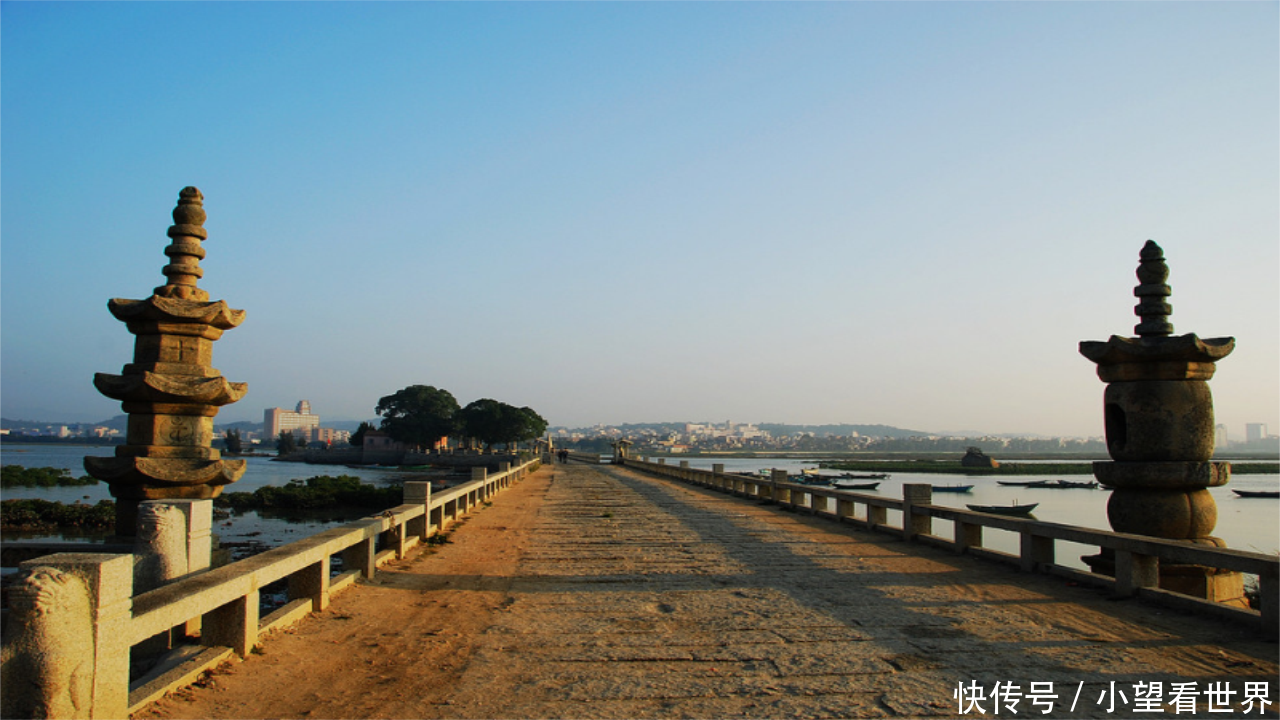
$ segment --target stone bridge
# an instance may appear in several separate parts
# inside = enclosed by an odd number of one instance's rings
[[[1277,645],[1248,623],[1154,605],[1149,597],[1118,601],[1116,592],[906,540],[900,528],[877,532],[784,502],[744,497],[631,467],[550,464],[504,491],[452,533],[450,542],[391,563],[283,633],[262,636],[252,651],[136,713],[146,718],[376,717],[459,718],[818,717],[952,717],[994,713],[993,692],[1003,715],[1063,717],[1223,717],[1212,709],[1275,716]]]
[[[1080,344],[1102,378],[1110,463],[1095,463],[1095,474],[1112,489],[1109,532],[933,506],[928,485],[906,485],[900,500],[633,459],[626,440],[615,443],[615,465],[576,455],[574,464],[477,465],[469,482],[434,495],[428,482],[406,483],[402,506],[223,567],[211,568],[211,499],[244,472],[244,460],[226,460],[210,446],[214,415],[248,390],[211,367],[212,343],[245,317],[197,287],[207,234],[201,192],[188,186],[174,211],[163,284],[144,300],[113,299],[107,307],[136,337],[134,360],[118,374],[98,373],[94,385],[130,413],[128,440],[112,458],[87,458],[86,470],[112,487],[122,548],[56,553],[23,562],[21,581],[8,594],[0,714],[7,718],[236,717],[945,717],[1000,714],[1063,717],[1276,715],[1280,560],[1224,547],[1211,535],[1217,512],[1206,488],[1228,482],[1230,465],[1212,462],[1212,404],[1206,383],[1235,340],[1172,336],[1163,252],[1152,242],[1140,254],[1136,337]],[[1054,556],[1058,540],[1097,546],[1090,573],[1063,567]],[[1018,533],[1019,553],[1003,554],[982,545],[985,528]],[[1257,576],[1259,609],[1241,609],[1242,574]],[[288,602],[263,614],[262,591],[279,587]],[[934,534],[950,522],[951,538]]]

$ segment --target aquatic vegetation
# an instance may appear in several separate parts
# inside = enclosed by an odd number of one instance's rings
[[[73,477],[68,469],[48,467],[28,468],[21,465],[4,465],[0,470],[0,487],[42,487],[95,485],[100,481],[89,476]]]
[[[4,530],[24,531],[63,528],[96,529],[112,529],[115,524],[115,505],[113,501],[103,500],[94,505],[78,503],[69,504],[39,499],[10,499],[0,502],[0,527]]]
[[[359,478],[350,475],[326,476],[291,480],[286,486],[265,486],[250,492],[225,492],[214,500],[215,505],[239,510],[262,509],[318,509],[352,507],[383,509],[401,504],[403,491],[399,486],[384,487],[361,483]]]

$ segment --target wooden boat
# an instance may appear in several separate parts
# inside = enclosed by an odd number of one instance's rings
[[[1028,487],[1058,489],[1094,489],[1098,487],[1098,482],[1077,482],[1058,479],[1053,481],[1046,481],[1042,484],[1034,485]]]
[[[835,488],[841,490],[873,490],[877,489],[880,482],[862,483],[847,483],[838,480],[831,484]]]
[[[1038,502],[1033,504],[1004,506],[993,506],[969,504],[966,505],[971,511],[1005,515],[1028,515],[1038,506]]]
[[[1234,493],[1243,498],[1280,498],[1280,491],[1254,491],[1233,489]]]
[[[1098,487],[1098,482],[1078,482],[1059,479],[1055,480],[1023,481],[997,481],[998,485],[1033,488],[1062,489],[1094,489]]]
[[[943,486],[935,485],[931,487],[933,492],[942,492],[965,493],[971,492],[973,485],[963,485]]]

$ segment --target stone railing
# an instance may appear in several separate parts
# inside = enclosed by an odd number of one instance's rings
[[[430,482],[405,482],[403,505],[224,566],[181,577],[148,592],[133,595],[135,555],[127,554],[56,553],[20,563],[27,579],[23,597],[49,597],[48,586],[71,587],[75,597],[89,596],[83,635],[59,641],[73,649],[70,656],[51,658],[36,651],[14,661],[6,646],[5,674],[6,717],[26,716],[17,704],[32,668],[42,677],[91,672],[78,698],[34,698],[35,707],[54,707],[52,717],[125,718],[177,687],[193,682],[200,674],[233,654],[243,657],[252,652],[260,637],[327,607],[334,594],[353,585],[358,578],[373,578],[379,565],[403,557],[410,549],[449,527],[458,518],[539,468],[537,459],[513,468],[505,462],[496,475],[475,467],[470,482],[432,494]],[[198,644],[171,668],[159,668],[147,677],[130,684],[130,652],[136,646],[177,636],[192,635],[198,630]],[[50,645],[41,633],[67,634],[62,626],[41,627],[30,607],[6,627],[6,644],[30,636],[35,649]],[[274,582],[287,585],[287,603],[260,618],[260,591]],[[343,573],[331,572],[334,556],[340,557]],[[36,694],[52,691],[36,688]]]
[[[567,459],[592,464],[601,464],[606,462],[601,454],[570,451]]]
[[[1266,637],[1280,638],[1280,559],[1272,555],[1182,542],[933,505],[930,484],[905,484],[902,500],[790,482],[786,471],[774,470],[771,478],[724,472],[719,463],[711,470],[689,468],[686,460],[677,466],[628,458],[625,466],[763,502],[767,501],[863,528],[891,533],[909,540],[1016,565],[1024,571],[1047,573],[1111,590],[1117,597],[1135,597],[1186,610],[1236,620],[1257,627]],[[1157,587],[1161,562],[1196,565],[1258,576],[1260,609],[1245,609],[1177,593]],[[1058,564],[1055,560],[1055,541],[1067,541],[1095,547],[1115,553],[1115,578]],[[983,547],[983,527],[1007,531],[1019,535],[1019,552],[1015,554]],[[952,521],[953,535],[949,538],[933,534],[933,519]],[[889,525],[890,509],[902,514],[898,526]]]

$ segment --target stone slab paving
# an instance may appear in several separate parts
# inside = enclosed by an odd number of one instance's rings
[[[1242,693],[1244,680],[1270,680],[1274,702],[1276,646],[1252,641],[1238,629],[1128,603],[1108,602],[1101,594],[966,558],[959,558],[825,521],[616,468],[577,467],[554,482],[510,589],[514,601],[488,632],[442,717],[800,717],[955,716],[960,707],[952,694],[960,682],[1055,682],[1064,706],[1046,716],[1022,703],[1022,716],[1111,717],[1094,701],[1112,683],[1231,680]],[[1082,682],[1081,698],[1074,712],[1065,710]],[[1187,624],[1200,625],[1198,633],[1184,632]]]
[[[987,717],[1239,717],[1245,714],[1208,711],[1137,713],[1098,704],[1113,687],[1130,695],[1135,682],[1230,683],[1240,701],[1245,682],[1267,682],[1270,702],[1277,702],[1277,645],[1255,639],[1238,627],[1127,601],[1111,602],[1103,593],[797,513],[618,468],[556,464],[498,497],[456,531],[453,543],[395,565],[373,582],[340,595],[329,610],[304,620],[294,631],[264,641],[262,653],[226,669],[206,686],[154,705],[144,717],[685,718],[965,717],[953,693],[960,683],[1018,683],[1025,694],[1031,682],[1052,683],[1059,698],[1047,715],[1023,700],[1015,713],[980,702]]]

